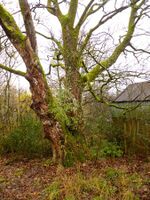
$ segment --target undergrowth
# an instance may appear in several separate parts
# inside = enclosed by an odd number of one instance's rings
[[[0,152],[1,154],[5,154],[10,153],[17,154],[29,157],[36,156],[45,155],[49,154],[50,156],[50,146],[49,141],[45,140],[43,137],[42,132],[42,128],[41,124],[38,119],[32,116],[25,116],[21,121],[18,127],[14,128],[13,131],[8,134],[4,134],[6,135],[0,137]]]
[[[126,200],[138,200],[139,198],[137,194],[136,193],[141,186],[142,185],[142,181],[141,177],[137,174],[135,173],[130,175],[125,172],[125,171],[113,168],[106,168],[103,173],[104,174],[98,174],[93,173],[86,176],[80,172],[78,172],[75,174],[70,175],[64,174],[59,176],[59,179],[57,178],[43,190],[42,197],[43,200],[79,200],[83,199],[100,200],[115,200],[119,199]]]

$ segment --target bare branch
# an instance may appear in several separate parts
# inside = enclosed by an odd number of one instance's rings
[[[93,4],[94,0],[91,0],[87,6],[86,7],[80,19],[79,20],[79,21],[76,27],[78,29],[80,29],[83,24],[88,17],[93,14],[99,10],[107,3],[108,3],[109,0],[104,0],[103,3],[99,4],[95,3],[97,4]],[[95,7],[97,8],[94,8]]]
[[[87,6],[86,7],[84,11],[79,20],[78,24],[76,26],[77,29],[81,29],[80,28],[84,22],[87,18],[87,13],[89,10],[94,1],[95,0],[91,0]]]
[[[0,68],[6,71],[9,71],[11,73],[24,77],[26,76],[26,73],[19,70],[15,70],[15,69],[9,67],[2,64],[0,64]]]
[[[59,4],[57,0],[47,0],[47,8],[48,12],[55,16],[57,16],[60,20],[61,16],[63,16],[59,7]]]
[[[71,0],[69,9],[68,14],[68,16],[70,20],[70,25],[73,26],[74,24],[75,19],[77,11],[78,4],[78,0]]]
[[[19,0],[19,4],[20,4],[21,11],[25,25],[27,36],[28,36],[31,43],[31,45],[35,53],[36,52],[37,54],[37,47],[36,34],[34,24],[32,19],[31,10],[30,12],[30,7],[27,0]]]
[[[150,51],[145,51],[147,50],[137,48],[133,46],[134,45],[130,43],[129,45],[134,51],[141,52],[148,54],[150,54]]]
[[[136,5],[136,3],[131,5],[131,12],[128,25],[128,30],[124,38],[120,43],[115,49],[110,57],[105,60],[102,61],[97,65],[84,77],[84,81],[88,80],[89,81],[91,82],[92,81],[102,72],[106,69],[113,65],[116,61],[120,55],[125,49],[129,44],[131,39],[132,39],[133,34],[135,29],[136,23],[137,18],[141,18],[141,14],[140,16],[137,16],[137,12],[140,7]],[[141,6],[143,5],[145,1],[142,1],[142,4],[140,4]]]
[[[91,37],[91,36],[96,29],[98,29],[98,28],[109,20],[111,19],[116,15],[129,7],[130,6],[125,6],[123,7],[119,7],[121,8],[112,11],[104,15],[97,24],[98,25],[96,25],[91,29],[90,30],[87,34],[87,35],[82,44],[80,49],[80,53],[81,55],[86,46],[88,42]]]
[[[36,33],[45,38],[54,42],[60,50],[61,52],[63,49],[63,48],[60,41],[58,40],[51,34],[51,36],[47,36],[44,34],[40,32],[36,31]]]

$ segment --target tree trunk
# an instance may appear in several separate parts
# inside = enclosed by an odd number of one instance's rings
[[[30,43],[27,38],[26,42],[26,46],[23,51],[21,48],[20,52],[24,61],[26,65],[27,69],[26,79],[29,81],[31,94],[32,94],[32,103],[31,107],[35,112],[41,121],[43,126],[44,133],[46,138],[50,140],[52,145],[53,161],[59,163],[63,163],[64,159],[64,138],[63,131],[60,124],[59,123],[56,119],[54,115],[52,110],[53,102],[53,98],[52,94],[45,77],[42,67],[38,58],[31,48]]]
[[[52,149],[53,162],[63,164],[64,158],[64,136],[62,130],[62,129],[59,123],[55,118],[53,114],[48,111],[48,103],[47,105],[44,101],[42,102],[37,102],[33,99],[33,103],[32,103],[31,107],[35,112],[41,121],[43,126],[44,134],[45,138],[51,141]],[[33,98],[33,96],[31,97]]]
[[[80,75],[77,68],[73,68],[73,67],[69,69],[71,70],[66,70],[66,85],[65,85],[67,90],[69,91],[71,95],[70,96],[73,106],[71,110],[68,114],[68,117],[71,117],[73,119],[71,124],[68,128],[73,135],[80,134],[82,133],[83,123],[83,119],[82,102],[82,95],[83,89],[81,80]]]
[[[73,106],[70,112],[66,113],[72,123],[67,127],[70,132],[74,135],[82,132],[83,122],[82,102],[82,98],[83,86],[81,79],[81,76],[79,71],[80,67],[80,57],[77,48],[78,35],[78,31],[73,28],[72,28],[70,24],[64,24],[66,25],[62,27],[63,35],[63,40],[64,44],[63,45],[64,47],[63,56],[65,64],[66,79],[65,80],[65,87],[70,94],[70,101],[72,101]]]
[[[45,136],[45,138],[49,139],[51,141],[52,145],[53,157],[53,161],[56,162],[63,163],[64,157],[64,137],[62,129],[58,121],[56,120],[52,110],[50,110],[53,104],[53,99],[44,76],[37,68],[32,68],[28,69],[28,76],[27,78],[30,84],[30,88],[32,95],[32,103],[31,107],[35,112],[40,119],[42,123]]]

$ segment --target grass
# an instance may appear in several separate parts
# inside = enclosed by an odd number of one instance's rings
[[[59,199],[60,195],[60,183],[57,181],[55,181],[49,185],[44,189],[43,193],[44,195],[44,199],[47,200],[55,200]]]
[[[19,168],[15,170],[14,175],[14,176],[19,177],[21,177],[24,173],[24,169],[23,168]]]
[[[103,173],[104,174],[94,173],[87,175],[89,176],[82,174],[84,173],[79,172],[69,175],[65,174],[61,174],[58,179],[58,177],[50,184],[43,190],[44,197],[42,198],[45,200],[79,200],[83,199],[89,200],[87,199],[96,200],[115,200],[119,199],[126,200],[138,200],[139,198],[136,192],[142,185],[142,180],[140,176],[136,173],[131,174],[131,175],[126,173],[125,171],[116,169],[114,168],[106,168]]]

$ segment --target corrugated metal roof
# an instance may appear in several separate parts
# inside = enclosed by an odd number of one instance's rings
[[[150,101],[150,81],[146,81],[148,82],[141,82],[132,84],[127,87],[114,101],[115,102],[121,103],[122,102],[137,102]]]

